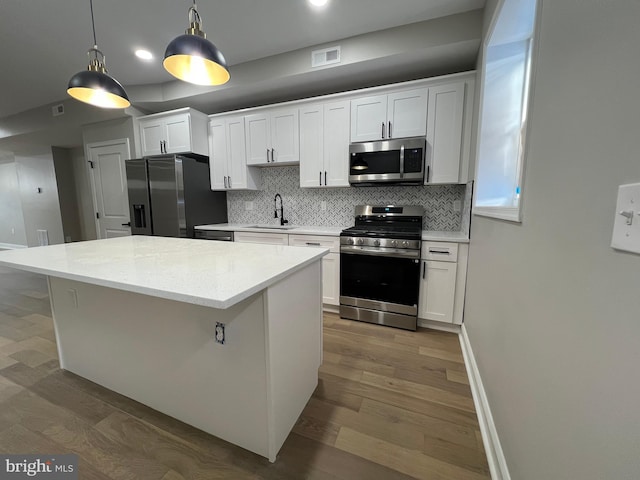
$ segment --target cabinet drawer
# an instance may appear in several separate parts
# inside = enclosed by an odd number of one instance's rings
[[[458,252],[458,243],[440,242],[423,242],[422,245],[421,256],[423,260],[432,260],[450,262],[457,262]]]
[[[332,253],[339,253],[339,237],[308,235],[301,235],[289,235],[289,246],[303,246],[320,247],[329,248]]]
[[[265,244],[284,245],[288,245],[288,234],[272,233],[265,233],[243,232],[234,232],[234,242],[251,243]]]

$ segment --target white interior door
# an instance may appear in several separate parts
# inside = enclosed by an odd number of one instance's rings
[[[128,139],[122,139],[111,142],[104,142],[87,145],[96,217],[96,224],[97,236],[101,239],[131,235],[128,195],[125,166],[125,160],[130,158]]]

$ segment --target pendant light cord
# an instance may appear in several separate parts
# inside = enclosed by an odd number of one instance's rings
[[[90,5],[92,24],[93,34],[94,44],[94,48],[98,49],[97,48],[97,44],[95,27],[94,14],[93,9],[93,5],[92,0],[90,0]]]

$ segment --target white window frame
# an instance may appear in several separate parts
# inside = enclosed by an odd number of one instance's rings
[[[541,0],[531,0],[536,2],[532,33],[529,38],[528,53],[524,85],[520,142],[520,146],[517,157],[517,184],[519,188],[518,206],[488,205],[477,205],[477,194],[474,198],[472,210],[473,215],[486,217],[518,223],[522,223],[522,210],[525,190],[524,185],[524,174],[529,145],[527,141],[530,127],[530,109],[532,102],[535,65],[535,60],[539,35],[539,21],[541,4]],[[478,176],[482,159],[480,155],[480,149],[482,138],[482,114],[484,110],[485,82],[485,76],[487,56],[487,50],[492,46],[491,41],[501,16],[508,17],[504,8],[506,3],[514,0],[498,0],[498,4],[482,46],[482,60],[480,72],[480,103],[478,119],[478,133],[476,143],[476,192],[478,183]]]

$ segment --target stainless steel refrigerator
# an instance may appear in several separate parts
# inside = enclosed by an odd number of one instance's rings
[[[222,223],[227,222],[227,211],[226,192],[212,192],[210,186],[209,164],[207,157],[192,157],[181,155],[166,155],[125,161],[126,167],[132,235],[146,235],[193,238],[195,225]]]

